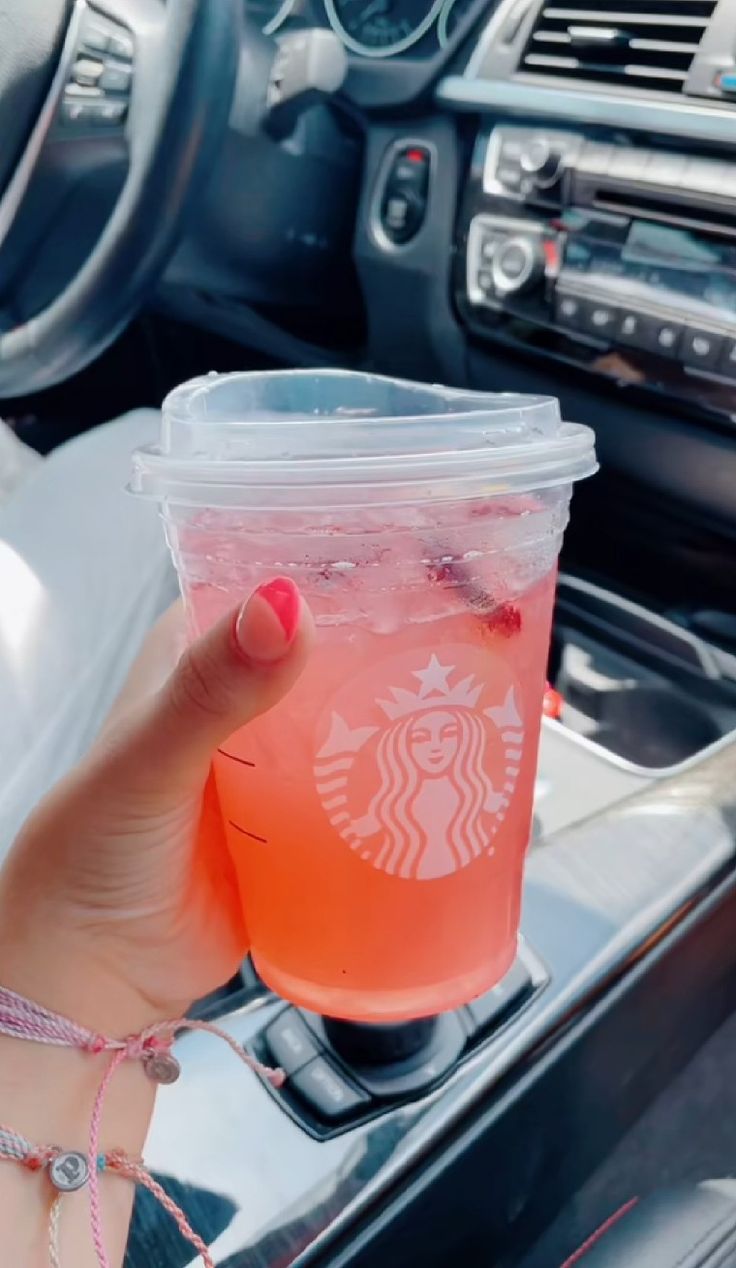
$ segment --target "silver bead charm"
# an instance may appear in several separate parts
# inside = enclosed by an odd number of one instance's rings
[[[51,1162],[49,1166],[49,1177],[51,1182],[58,1191],[64,1193],[74,1192],[82,1188],[87,1184],[89,1177],[89,1163],[85,1154],[75,1151],[66,1151],[57,1155]]]
[[[144,1061],[144,1068],[147,1075],[155,1082],[162,1085],[170,1085],[177,1081],[180,1075],[181,1069],[179,1062],[169,1051],[154,1051],[147,1055]]]

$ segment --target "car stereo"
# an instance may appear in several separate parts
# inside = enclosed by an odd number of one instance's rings
[[[736,379],[736,163],[593,140],[577,132],[498,125],[479,139],[461,213],[456,298],[463,317],[475,333],[528,345],[630,383],[650,386],[725,414],[732,414]]]

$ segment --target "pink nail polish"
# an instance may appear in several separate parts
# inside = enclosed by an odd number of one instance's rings
[[[275,662],[285,655],[294,639],[298,628],[301,611],[301,596],[294,582],[287,578],[276,578],[258,588],[242,608],[235,625],[236,640],[241,650],[251,660],[263,662]]]
[[[267,602],[273,610],[281,623],[288,645],[293,641],[299,621],[301,602],[299,590],[292,580],[279,577],[257,588],[256,594]]]

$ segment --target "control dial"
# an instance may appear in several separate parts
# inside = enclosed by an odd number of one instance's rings
[[[501,296],[524,293],[532,289],[543,278],[545,270],[545,257],[542,244],[538,237],[529,235],[516,235],[507,238],[497,246],[494,252],[491,267],[493,287],[496,293]]]
[[[543,135],[531,139],[521,153],[520,162],[522,169],[533,181],[536,186],[543,188],[553,185],[560,175],[563,159],[563,155],[561,151],[553,146]]]

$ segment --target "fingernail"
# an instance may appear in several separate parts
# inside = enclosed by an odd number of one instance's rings
[[[295,583],[287,578],[279,577],[257,588],[241,609],[235,623],[235,635],[238,646],[249,659],[268,663],[277,661],[285,655],[292,643],[298,628],[301,611],[301,595]]]

